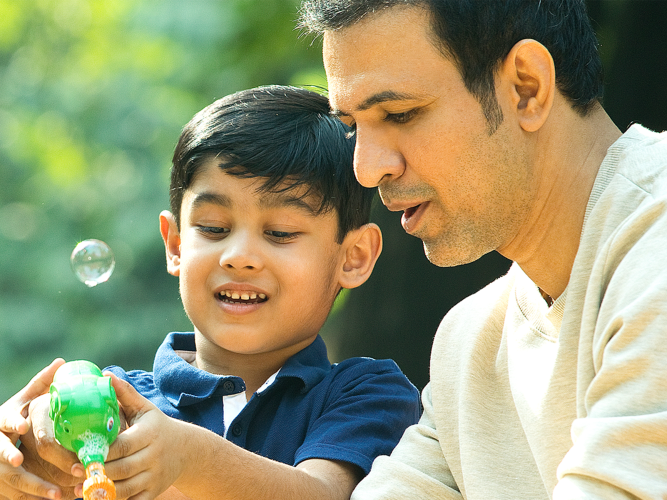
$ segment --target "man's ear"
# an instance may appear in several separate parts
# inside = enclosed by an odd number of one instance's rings
[[[556,90],[555,77],[555,68],[552,56],[543,44],[531,39],[524,39],[515,44],[502,64],[501,69],[502,76],[501,81],[505,82],[509,91],[511,103],[518,118],[521,128],[528,132],[534,132],[540,129],[546,120],[552,108]]]
[[[379,227],[373,223],[369,223],[359,228],[349,232],[346,236],[342,244],[343,258],[342,266],[340,270],[339,283],[341,287],[350,289],[355,288],[363,284],[370,276],[382,249],[382,235]]]
[[[180,247],[181,243],[180,234],[174,217],[172,213],[168,211],[162,211],[160,214],[160,231],[164,242],[166,253],[167,268],[168,272],[174,276],[179,276],[180,272]]]

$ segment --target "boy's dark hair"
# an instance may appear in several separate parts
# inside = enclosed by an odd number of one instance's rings
[[[535,39],[546,47],[554,59],[557,87],[580,115],[585,116],[602,97],[603,87],[602,66],[597,49],[598,43],[588,17],[584,0],[303,0],[299,26],[309,32],[320,33],[352,26],[369,14],[397,6],[415,6],[424,8],[429,12],[436,47],[457,66],[466,87],[480,102],[491,132],[495,131],[502,121],[503,117],[495,95],[494,74],[513,46],[522,39]]]
[[[319,198],[318,214],[334,209],[338,217],[338,243],[351,230],[360,227],[369,221],[374,190],[362,187],[355,179],[352,165],[355,142],[349,135],[349,128],[330,114],[328,98],[301,88],[282,86],[266,86],[238,92],[220,99],[202,110],[184,127],[173,155],[170,191],[171,210],[180,229],[180,212],[183,196],[203,162],[211,158],[218,158],[222,169],[230,175],[264,178],[259,191],[282,191],[303,186],[299,193],[301,197],[314,194]]]

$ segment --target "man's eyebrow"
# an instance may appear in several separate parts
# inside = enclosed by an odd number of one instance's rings
[[[292,207],[302,211],[310,216],[314,216],[318,214],[318,210],[312,206],[302,197],[295,196],[286,192],[280,192],[278,193],[266,193],[262,195],[259,201],[259,206],[265,209],[287,207]]]
[[[207,204],[212,204],[227,208],[231,207],[232,203],[231,199],[227,196],[223,194],[207,192],[201,192],[196,195],[193,200],[191,205],[193,209],[195,209]]]
[[[390,101],[402,101],[415,99],[415,96],[411,94],[394,91],[389,90],[377,93],[372,95],[363,101],[356,107],[356,111],[364,111],[369,109],[374,105]],[[334,110],[330,113],[335,117],[349,116],[349,113],[339,110]]]

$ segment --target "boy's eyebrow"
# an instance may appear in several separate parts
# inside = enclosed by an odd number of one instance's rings
[[[231,207],[232,203],[230,198],[223,194],[207,192],[203,192],[196,195],[192,202],[192,208],[195,209],[200,207],[206,204],[211,204],[218,205],[224,207]]]
[[[374,94],[364,100],[356,107],[356,111],[364,111],[369,109],[374,105],[390,101],[396,101],[411,100],[416,98],[411,94],[389,90]],[[349,116],[349,113],[339,110],[333,109],[331,113],[334,117]]]
[[[293,207],[307,213],[308,215],[313,216],[317,215],[318,211],[301,197],[294,196],[286,192],[280,192],[278,193],[264,193],[259,200],[259,206],[266,209],[285,207]]]
[[[317,215],[318,211],[302,198],[289,194],[288,192],[274,193],[261,193],[258,204],[261,208],[266,209],[285,207],[293,207],[305,212],[308,215],[313,216]],[[196,209],[204,205],[211,204],[217,205],[226,208],[230,208],[233,204],[231,198],[224,194],[208,192],[197,193],[192,202],[192,209]]]

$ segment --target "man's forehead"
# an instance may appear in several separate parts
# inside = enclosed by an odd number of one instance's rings
[[[343,113],[355,111],[351,108],[367,108],[376,103],[413,98],[414,79],[412,69],[420,65],[419,58],[415,57],[414,51],[436,50],[431,42],[429,22],[426,12],[421,8],[409,7],[393,7],[373,14],[351,26],[333,31],[325,31],[323,41],[323,58],[328,80],[329,98],[333,109]],[[422,28],[415,29],[416,24],[421,24]]]

